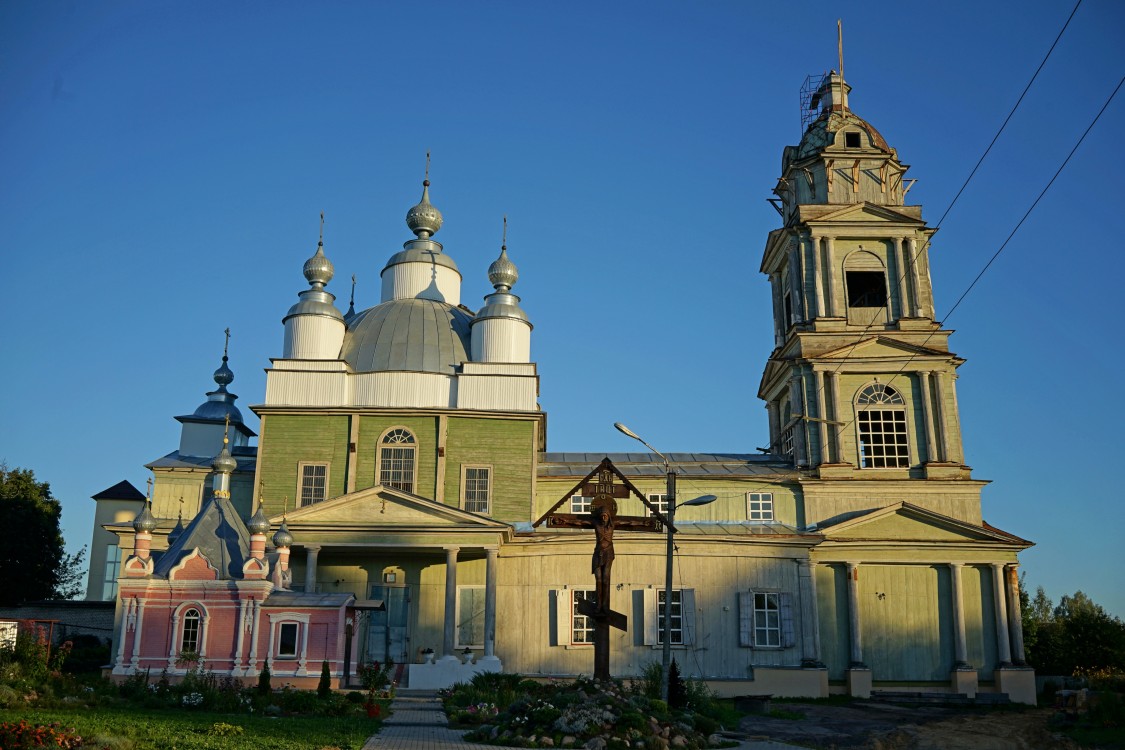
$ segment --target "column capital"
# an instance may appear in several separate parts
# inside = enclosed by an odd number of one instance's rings
[[[959,569],[964,567],[965,563],[961,562],[949,562],[948,565],[951,569]]]
[[[460,550],[460,546],[454,545],[445,545],[441,547],[447,554],[451,552],[457,554]]]
[[[499,547],[497,546],[488,546],[483,548],[485,552],[488,557],[495,557],[498,555]]]
[[[306,552],[311,552],[315,553],[321,551],[322,548],[321,545],[315,544],[310,545],[308,544],[303,545]]]
[[[996,571],[1003,572],[1004,568],[1006,567],[1007,563],[999,562],[993,562],[988,564]]]

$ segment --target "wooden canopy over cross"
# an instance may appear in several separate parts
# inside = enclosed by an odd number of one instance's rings
[[[606,457],[602,462],[532,525],[537,527],[545,521],[550,528],[570,528],[593,529],[595,533],[595,546],[592,559],[592,570],[596,584],[596,600],[583,599],[576,602],[577,612],[594,620],[594,678],[609,679],[609,628],[613,627],[623,631],[627,629],[627,616],[611,609],[610,602],[612,589],[611,572],[614,557],[613,536],[615,530],[658,532],[669,525],[666,518]],[[651,511],[651,516],[619,516],[617,500],[626,498],[633,494]],[[575,494],[580,493],[591,500],[589,513],[561,513],[555,512]],[[615,483],[614,478],[620,479],[621,484]]]

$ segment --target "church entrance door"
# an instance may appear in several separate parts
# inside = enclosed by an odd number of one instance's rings
[[[409,663],[409,638],[408,629],[410,600],[407,587],[401,585],[395,586],[378,584],[371,587],[371,599],[385,601],[385,610],[371,612],[369,621],[366,645],[367,662],[378,661],[382,663],[390,661],[400,664]]]

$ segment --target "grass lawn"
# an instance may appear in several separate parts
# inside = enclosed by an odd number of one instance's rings
[[[0,722],[16,722],[22,720],[35,724],[58,722],[66,727],[72,727],[87,741],[86,748],[107,748],[111,750],[147,750],[154,747],[163,750],[318,750],[322,748],[338,748],[342,750],[359,750],[369,736],[377,731],[382,722],[364,717],[270,717],[180,710],[154,710],[115,707],[111,708],[0,710]]]

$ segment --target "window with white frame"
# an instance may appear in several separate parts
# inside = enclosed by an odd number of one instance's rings
[[[198,653],[201,640],[202,619],[199,610],[193,607],[184,611],[182,615],[182,625],[180,647],[180,652],[185,652]]]
[[[379,483],[384,486],[395,488],[412,493],[414,486],[416,445],[414,436],[404,428],[396,428],[391,430],[382,438],[379,453]]]
[[[909,468],[909,453],[905,401],[898,391],[883,383],[872,383],[859,391],[856,398],[856,421],[860,445],[860,460],[862,468]]]
[[[487,466],[464,466],[462,470],[462,494],[464,510],[487,515],[490,511],[491,467]]]
[[[117,579],[119,575],[121,562],[121,549],[119,545],[114,544],[107,546],[106,562],[104,569],[103,586],[102,599],[115,599],[117,591]]]
[[[596,590],[572,589],[570,593],[571,614],[570,641],[571,645],[589,645],[594,643],[594,630],[595,624],[594,619],[580,613],[578,609],[579,602],[584,600],[596,604]]]
[[[280,658],[297,658],[298,654],[298,640],[300,624],[296,622],[281,622],[278,627],[277,656]]]
[[[570,500],[571,514],[577,514],[590,513],[593,497],[580,495],[576,494],[571,496]]]
[[[458,586],[458,594],[456,618],[456,648],[482,648],[485,640],[484,616],[485,606],[485,588],[481,586]]]
[[[670,606],[665,607],[665,589],[661,586],[643,589],[644,621],[643,644],[657,647],[662,644],[664,613],[668,611],[671,634],[670,645],[677,647],[695,643],[695,623],[696,609],[693,589],[673,589]]]
[[[301,462],[299,469],[298,506],[305,506],[321,502],[327,498],[327,494],[329,471],[329,463]]]
[[[663,515],[667,516],[668,510],[668,493],[648,493],[647,496],[648,501]],[[646,508],[646,512],[645,515],[651,515],[651,511]]]
[[[787,648],[795,646],[791,596],[788,592],[766,591],[739,591],[739,631],[740,645],[744,647],[763,648]]]
[[[751,521],[774,521],[774,514],[773,497],[772,493],[765,493],[749,492],[747,495],[747,518]]]

